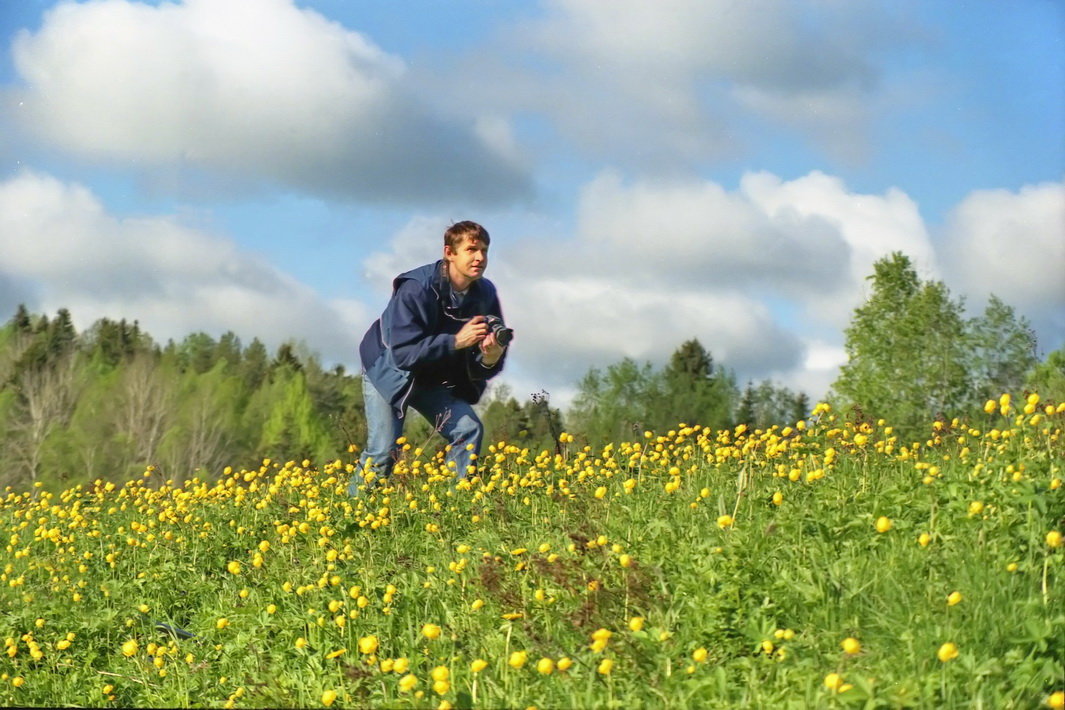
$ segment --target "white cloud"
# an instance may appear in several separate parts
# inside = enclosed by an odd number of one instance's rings
[[[915,21],[904,3],[789,3],[772,0],[662,0],[654,3],[643,0],[548,0],[539,17],[524,19],[501,34],[492,50],[500,61],[484,63],[482,47],[456,72],[441,70],[434,80],[485,110],[505,106],[514,111],[551,115],[554,128],[569,138],[579,153],[609,160],[614,165],[670,173],[743,153],[747,143],[762,142],[767,125],[795,130],[851,162],[863,159],[869,150],[869,128],[890,111],[894,96],[889,90],[895,79],[885,74],[885,55],[920,43]],[[472,91],[467,79],[472,75],[481,78]]]
[[[290,338],[303,339],[329,362],[353,364],[358,340],[367,319],[364,307],[352,301],[326,302],[307,287],[228,240],[192,229],[169,217],[118,218],[108,213],[89,189],[44,175],[27,172],[0,184],[0,284],[9,283],[9,289],[0,288],[1,306],[12,313],[18,301],[25,301],[31,309],[46,312],[68,307],[79,329],[102,317],[136,319],[160,343],[201,330],[217,336],[229,329],[248,340],[257,336],[272,348]]]
[[[1041,343],[1053,349],[1065,343],[1065,191],[1065,183],[1058,182],[1025,186],[1017,191],[1001,190],[978,190],[967,196],[951,213],[945,231],[942,251],[948,286],[957,285],[978,307],[992,293],[1030,318],[1041,336]]]
[[[512,151],[504,155],[506,133],[481,126],[440,118],[405,90],[405,65],[363,36],[289,0],[191,0],[154,6],[122,0],[84,3],[62,3],[46,13],[38,32],[21,31],[12,45],[15,64],[25,86],[15,92],[16,113],[25,129],[57,147],[92,160],[131,162],[138,167],[179,176],[188,171],[208,171],[242,183],[273,183],[320,195],[377,199],[467,199],[489,203],[527,195],[530,186]]]

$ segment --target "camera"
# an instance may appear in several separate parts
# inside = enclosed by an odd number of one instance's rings
[[[491,315],[485,315],[485,321],[491,334],[494,334],[497,343],[503,347],[507,347],[513,338],[514,333],[513,329],[506,327],[502,319],[497,316]]]

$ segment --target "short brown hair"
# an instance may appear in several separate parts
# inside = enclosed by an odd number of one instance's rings
[[[486,229],[477,223],[472,221],[462,221],[452,224],[445,232],[444,237],[444,244],[454,250],[457,248],[465,238],[482,241],[486,245],[490,245],[490,236]]]

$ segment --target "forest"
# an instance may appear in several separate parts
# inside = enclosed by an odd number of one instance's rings
[[[37,483],[56,489],[94,480],[124,480],[148,471],[161,481],[218,475],[225,466],[249,466],[263,459],[328,461],[346,455],[365,438],[361,377],[339,365],[327,369],[307,346],[288,340],[271,353],[257,337],[247,344],[231,331],[216,337],[200,332],[160,345],[136,321],[101,319],[79,333],[68,310],[38,315],[21,306],[0,329],[0,451],[6,464],[0,474],[0,484],[20,488]],[[833,405],[853,418],[887,418],[904,436],[919,438],[927,422],[979,411],[984,402],[1005,392],[1037,391],[1048,401],[1065,401],[1065,348],[1039,359],[1033,329],[1008,305],[992,296],[982,314],[967,318],[964,304],[941,282],[920,280],[909,258],[896,252],[875,264],[869,298],[855,310],[844,336],[848,358],[828,396]],[[810,397],[767,380],[739,385],[732,370],[716,363],[710,350],[694,338],[681,342],[663,368],[628,358],[585,373],[572,406],[564,413],[551,405],[549,392],[513,393],[504,385],[493,387],[479,406],[490,442],[502,440],[535,450],[552,450],[563,431],[583,442],[596,444],[688,423],[723,429],[743,424],[752,429],[795,423],[810,414]],[[443,445],[428,423],[414,415],[405,434],[424,447]]]

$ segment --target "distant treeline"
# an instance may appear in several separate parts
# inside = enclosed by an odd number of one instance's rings
[[[258,338],[245,345],[230,331],[217,339],[202,332],[160,345],[134,321],[101,319],[79,334],[66,308],[49,318],[20,307],[0,331],[0,485],[24,486],[39,480],[53,487],[100,479],[121,480],[143,473],[149,465],[160,480],[217,474],[225,466],[254,466],[263,459],[325,461],[348,455],[350,445],[363,446],[366,431],[361,377],[338,366],[327,369],[308,348],[288,340],[271,354]],[[980,413],[984,402],[1005,392],[1038,391],[1047,402],[1065,401],[1065,348],[1037,360],[1035,333],[1013,310],[994,296],[981,316],[966,319],[963,306],[941,282],[920,282],[908,258],[898,252],[875,264],[870,297],[856,309],[846,333],[847,361],[829,395],[837,410],[852,418],[886,418],[904,438],[919,437],[930,419]],[[744,424],[754,429],[794,423],[810,414],[810,398],[768,380],[739,387],[731,370],[716,365],[710,352],[695,338],[682,343],[662,369],[629,358],[587,372],[566,415],[551,406],[547,392],[531,393],[521,402],[504,384],[494,387],[479,407],[487,430],[486,444],[503,440],[534,451],[553,450],[562,430],[593,446],[638,438],[647,430],[665,431],[682,422],[724,428]],[[405,434],[414,446],[432,451],[443,444],[430,423],[412,415]]]
[[[67,309],[60,309],[54,318],[31,314],[22,306],[0,332],[0,450],[4,461],[0,482],[7,484],[45,479],[75,482],[100,478],[117,480],[142,472],[151,464],[161,477],[181,480],[201,472],[215,472],[225,465],[249,465],[263,457],[287,459],[336,457],[365,435],[360,378],[346,374],[341,366],[326,371],[314,356],[287,342],[271,355],[257,338],[245,347],[232,332],[215,339],[201,332],[161,347],[135,322],[101,319],[83,333],[76,332]]]

